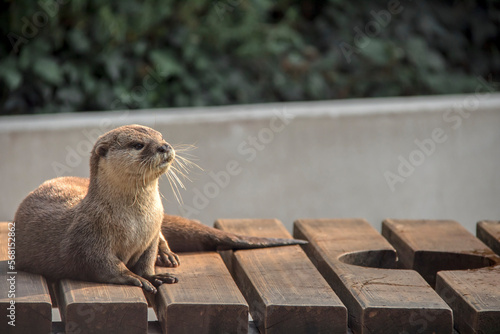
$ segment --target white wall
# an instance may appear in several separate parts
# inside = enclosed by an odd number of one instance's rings
[[[374,99],[236,106],[210,108],[133,111],[11,117],[0,117],[0,176],[2,188],[0,195],[0,220],[11,220],[18,205],[25,195],[45,180],[60,175],[88,176],[88,154],[97,136],[116,126],[133,123],[143,124],[158,129],[171,144],[195,144],[198,148],[191,153],[198,157],[197,163],[205,170],[191,173],[192,182],[185,182],[187,190],[181,190],[184,206],[177,204],[166,178],[162,179],[160,187],[165,197],[164,205],[167,212],[197,218],[210,226],[216,218],[279,218],[291,230],[292,223],[296,218],[335,217],[365,217],[378,228],[385,217],[400,218],[456,219],[473,232],[478,219],[500,219],[500,94],[487,94],[479,87],[480,94],[432,97]],[[426,143],[427,154],[415,142]],[[211,178],[215,173],[221,177],[218,184]],[[387,181],[389,173],[393,184]]]

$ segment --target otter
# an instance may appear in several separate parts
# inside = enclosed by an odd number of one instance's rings
[[[159,178],[169,170],[175,158],[175,150],[163,138],[161,133],[142,125],[127,125],[112,130],[99,137],[91,152],[90,163],[90,178],[62,177],[46,181],[26,197],[18,207],[14,220],[16,224],[16,264],[18,269],[42,275],[52,280],[69,279],[138,286],[151,293],[156,293],[159,285],[179,282],[176,277],[167,273],[155,274],[155,264],[168,267],[175,267],[181,264],[179,258],[170,248],[169,243],[175,245],[174,250],[179,251],[230,249],[266,247],[306,243],[300,240],[245,237],[211,228],[196,221],[165,214],[159,192]]]
[[[40,274],[52,279],[66,278],[108,283],[136,285],[149,292],[156,292],[156,287],[164,283],[174,283],[178,280],[170,274],[155,274],[154,266],[161,243],[160,233],[163,216],[163,208],[158,188],[159,177],[167,171],[175,156],[174,150],[162,137],[160,133],[144,126],[132,125],[117,128],[99,137],[91,152],[90,165],[90,180],[73,177],[57,178],[46,182],[27,196],[20,205],[15,215],[17,238],[16,252],[18,269]],[[175,256],[163,247],[172,265],[177,265]]]

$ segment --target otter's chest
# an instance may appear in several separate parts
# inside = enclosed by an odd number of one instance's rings
[[[163,216],[163,212],[149,212],[137,214],[137,211],[133,212],[127,212],[125,211],[120,214],[120,224],[122,227],[112,247],[114,252],[123,262],[127,263],[131,258],[143,253],[159,236]]]

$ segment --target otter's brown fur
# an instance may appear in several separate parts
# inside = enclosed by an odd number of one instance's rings
[[[177,282],[176,278],[168,274],[156,275],[154,267],[160,242],[163,209],[158,188],[158,178],[167,171],[175,155],[174,151],[163,139],[161,134],[149,128],[137,125],[119,127],[105,134],[98,139],[92,151],[90,161],[90,180],[73,177],[66,177],[49,180],[28,195],[20,205],[15,215],[16,229],[16,262],[18,269],[38,273],[53,279],[68,278],[109,283],[137,285],[150,292],[156,292],[154,285]],[[178,264],[175,254],[162,254],[166,263],[174,266]]]
[[[162,225],[162,232],[173,252],[187,252],[231,250],[283,246],[288,245],[305,244],[308,243],[303,240],[274,238],[267,238],[246,236],[224,231],[207,226],[195,220],[190,220],[182,217],[165,214]]]

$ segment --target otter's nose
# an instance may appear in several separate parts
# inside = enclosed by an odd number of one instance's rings
[[[158,152],[163,153],[171,153],[172,149],[171,145],[165,144],[163,145],[158,148]]]

